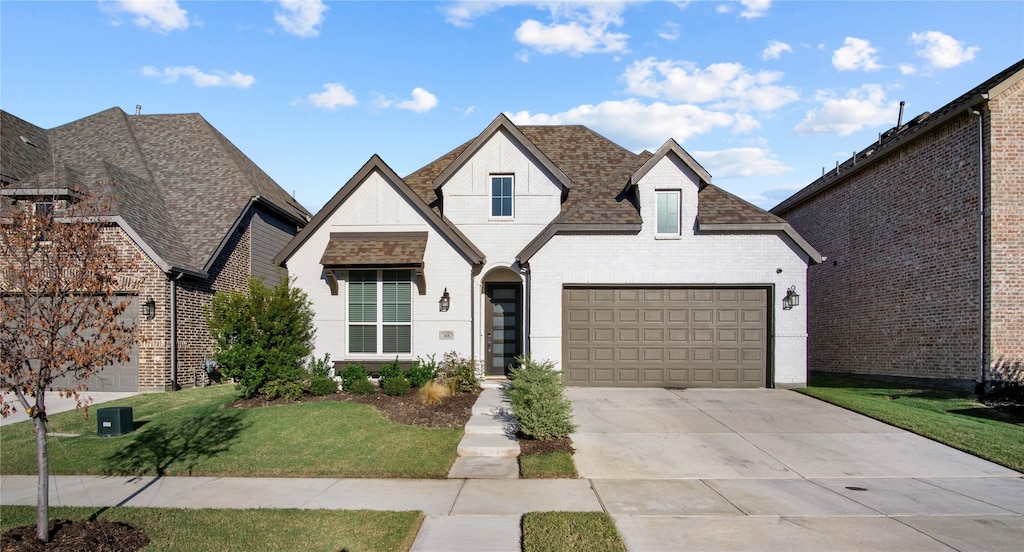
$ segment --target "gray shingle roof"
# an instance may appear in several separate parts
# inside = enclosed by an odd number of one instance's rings
[[[57,154],[61,168],[59,174],[71,169],[88,187],[103,182],[111,183],[118,200],[111,215],[120,215],[134,232],[169,266],[200,273],[205,272],[235,223],[256,197],[298,221],[308,221],[308,212],[199,114],[151,115],[128,115],[116,107],[46,131],[4,112],[2,134],[4,164],[11,165],[12,186],[24,188],[50,187],[54,178],[50,150]],[[43,152],[25,151],[27,145],[17,136],[31,132],[31,138]]]
[[[523,125],[517,128],[570,179],[572,185],[556,223],[564,224],[639,224],[642,219],[632,193],[623,191],[631,176],[653,155],[649,152],[632,153],[590,129],[582,125],[548,126]],[[782,220],[717,187],[705,186],[699,194],[699,216],[708,223],[778,223]],[[432,183],[471,143],[472,139],[404,178],[405,182],[428,204],[436,208],[440,205]]]

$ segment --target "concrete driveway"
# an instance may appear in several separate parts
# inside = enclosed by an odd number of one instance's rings
[[[786,390],[699,390],[567,388],[577,423],[575,462],[581,477],[588,478],[632,551],[681,550],[1019,550],[1024,538],[1024,478],[1016,472],[832,405]]]

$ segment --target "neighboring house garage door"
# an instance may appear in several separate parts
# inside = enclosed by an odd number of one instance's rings
[[[567,287],[563,291],[563,368],[567,385],[586,386],[670,387],[765,387],[767,379],[768,308],[767,289],[654,288]]]
[[[89,390],[98,391],[138,392],[138,345],[134,344],[132,348],[129,361],[125,364],[105,367],[95,372],[87,381]],[[132,297],[129,305],[118,319],[138,323],[138,297]],[[67,388],[73,386],[69,377],[61,377],[54,381],[51,387],[55,389],[62,387]]]

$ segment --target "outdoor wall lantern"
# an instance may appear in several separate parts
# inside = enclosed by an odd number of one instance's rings
[[[447,312],[450,307],[450,297],[449,293],[446,287],[439,301],[439,308],[440,312]]]
[[[786,295],[783,299],[783,306],[784,310],[790,310],[795,306],[799,306],[799,296],[795,290],[795,285],[788,288]]]
[[[154,318],[156,313],[156,307],[155,300],[151,296],[147,298],[147,300],[142,306],[142,313],[145,317],[145,318],[150,320]]]

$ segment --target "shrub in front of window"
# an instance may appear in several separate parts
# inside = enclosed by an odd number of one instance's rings
[[[438,379],[449,387],[452,394],[465,393],[475,393],[479,387],[477,376],[476,364],[473,360],[462,357],[454,351],[446,352],[438,369]]]
[[[437,365],[434,354],[428,356],[426,360],[418,357],[406,374],[406,376],[413,387],[421,388],[428,382],[435,379],[438,373]]]
[[[409,380],[403,376],[404,377],[391,377],[385,380],[381,385],[381,387],[385,394],[392,396],[403,396],[408,393],[408,392],[411,387]]]
[[[353,381],[346,391],[353,394],[362,395],[372,394],[376,393],[377,386],[367,379],[358,379]]]
[[[512,412],[519,422],[521,434],[529,438],[540,440],[548,440],[566,437],[577,429],[572,419],[572,407],[570,401],[564,397],[564,388],[561,382],[561,373],[554,371],[553,361],[534,361],[529,356],[517,357],[518,367],[510,369],[511,384],[507,392]]]
[[[349,363],[343,370],[341,375],[342,381],[342,389],[346,391],[351,391],[358,382],[363,381],[369,383],[369,373],[364,365],[360,363]]]
[[[217,292],[212,298],[210,307],[206,309],[209,332],[214,340],[214,357],[222,374],[235,380],[239,390],[246,399],[262,392],[265,385],[274,380],[288,380],[301,381],[306,373],[304,365],[312,350],[312,342],[315,330],[312,321],[313,311],[306,294],[286,281],[272,288],[266,287],[261,279],[250,278],[248,292]]]

